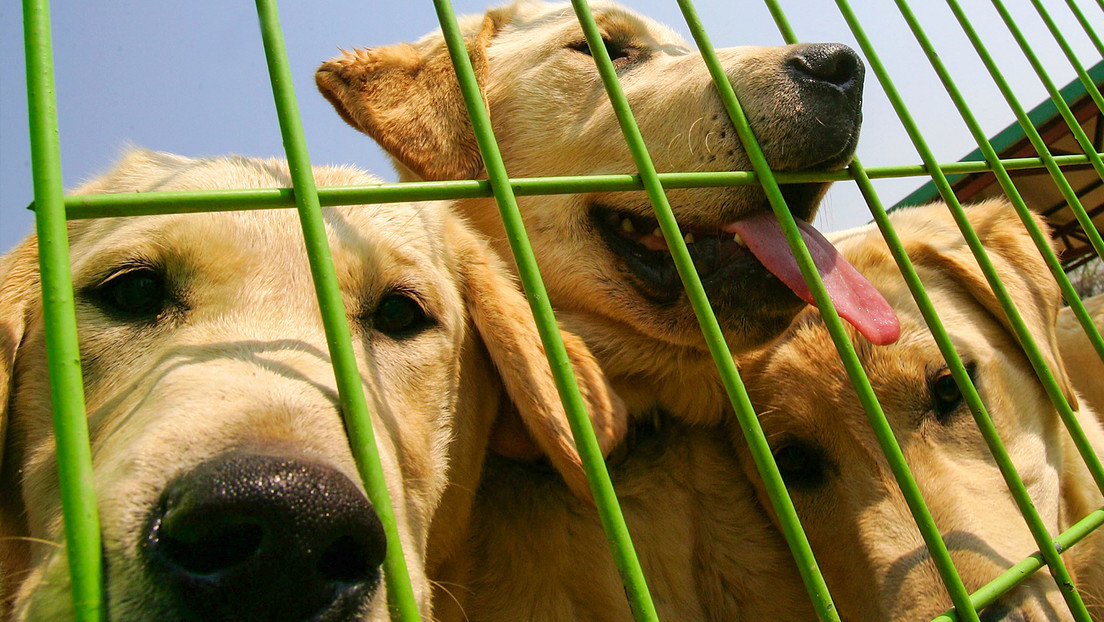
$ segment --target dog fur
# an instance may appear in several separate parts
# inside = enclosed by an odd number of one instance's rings
[[[771,346],[745,360],[742,374],[842,618],[860,620],[930,619],[951,605],[817,310],[809,308]],[[977,589],[1037,549],[957,388],[947,384],[949,373],[879,233],[868,229],[838,242],[839,249],[890,299],[903,323],[899,344],[876,349],[850,332],[863,366],[968,590]],[[960,356],[968,367],[989,414],[1050,533],[1057,534],[1104,503],[1103,499],[1021,348],[944,204],[895,212],[892,220]],[[1057,323],[1060,298],[1055,282],[1016,215],[1004,201],[993,200],[967,208],[969,218],[1071,406],[1097,453],[1104,451],[1104,432],[1087,404],[1077,399],[1058,351]],[[1070,619],[1053,579],[1044,568],[991,607],[991,616],[1028,621]],[[1104,614],[1104,534],[1095,533],[1062,556],[1096,620]],[[752,464],[745,459],[748,476],[759,486]]]
[[[320,464],[362,491],[349,447],[298,221],[291,209],[76,220],[68,228],[95,483],[104,547],[108,616],[121,621],[194,619],[152,575],[143,555],[143,533],[160,495],[175,478],[228,452],[273,455]],[[580,494],[587,495],[585,480],[529,308],[504,267],[482,241],[440,203],[325,208],[323,215],[390,496],[419,606],[426,617],[432,615],[428,580],[464,540],[472,501],[488,446],[543,452]],[[0,579],[6,620],[59,620],[72,618],[59,497],[35,241],[33,235],[0,260],[0,429],[3,433],[0,508]],[[77,189],[80,194],[283,187],[292,185],[284,161],[224,157],[199,160],[135,149],[107,174]],[[608,449],[624,435],[624,412],[584,345],[566,332],[565,342],[602,445]],[[134,296],[109,284],[132,270],[145,270],[164,282],[158,306],[135,312]],[[382,302],[391,296],[416,302],[424,315],[400,335],[379,319]],[[352,168],[316,168],[319,185],[367,184],[377,180]],[[356,620],[389,620],[383,584],[357,603]]]
[[[644,192],[595,193],[517,198],[557,316],[586,340],[632,413],[644,413],[657,406],[695,422],[718,422],[729,403],[669,255],[653,268],[660,276],[644,278],[625,252],[612,250],[620,228],[632,228],[631,238],[648,238],[666,253]],[[519,2],[459,20],[508,172],[515,177],[637,172],[574,15],[567,4]],[[440,31],[414,43],[355,50],[323,64],[315,75],[320,89],[346,121],[379,142],[393,157],[403,180],[471,178],[485,174]],[[595,2],[591,5],[658,171],[727,171],[751,167],[698,52],[667,28],[610,2]],[[773,169],[778,170],[836,169],[846,166],[854,152],[861,116],[862,62],[842,45],[833,47],[849,70],[846,89],[822,88],[792,72],[803,54],[817,54],[829,48],[789,46],[728,48],[716,51]],[[736,258],[718,259],[709,253],[733,238],[716,235],[722,225],[770,209],[759,186],[671,189],[666,193],[683,231],[698,235],[690,249],[731,349],[737,352],[762,343],[782,331],[804,304],[747,253],[730,247]],[[457,206],[505,257],[511,255],[493,198],[457,200]],[[784,186],[789,206],[799,219],[811,220],[827,184]]]

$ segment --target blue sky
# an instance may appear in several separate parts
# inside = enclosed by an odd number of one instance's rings
[[[68,188],[107,169],[128,143],[197,157],[231,152],[257,156],[283,155],[254,6],[250,3],[201,0],[180,3],[118,1],[55,3],[52,16],[63,177]],[[395,2],[333,0],[316,2],[281,2],[280,13],[312,162],[355,164],[389,180],[396,178],[387,159],[371,140],[346,126],[314,88],[312,75],[319,62],[335,55],[338,47],[369,46],[413,40],[437,26],[430,0]],[[854,1],[861,20],[940,162],[956,160],[976,147],[892,3]],[[17,2],[5,0],[0,6],[0,150],[0,252],[6,251],[34,227],[26,207],[32,197],[27,129],[21,15]],[[945,5],[917,1],[914,8],[990,136],[1014,119]],[[777,44],[782,42],[764,4],[727,0],[698,0],[696,5],[716,47]],[[868,72],[860,156],[867,166],[920,162],[874,76]],[[989,2],[962,1],[1025,106],[1034,107],[1046,94]],[[800,39],[807,41],[840,41],[858,48],[833,3],[826,0],[785,0],[781,3]],[[1027,0],[1005,0],[1059,86],[1075,78],[1074,72]],[[823,230],[841,229],[868,221],[867,209],[851,183],[840,183],[832,190],[817,222]],[[1101,59],[1063,1],[1045,1],[1086,67]],[[623,3],[689,36],[674,0],[629,0]],[[890,205],[922,183],[920,179],[877,181],[884,204]],[[1104,33],[1104,14],[1094,0],[1077,0],[1098,33]],[[482,12],[489,2],[456,0],[458,13]]]

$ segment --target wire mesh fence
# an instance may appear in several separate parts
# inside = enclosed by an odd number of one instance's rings
[[[44,1],[24,0],[24,17],[36,215],[67,550],[76,616],[81,620],[106,619],[101,550],[86,423],[65,222],[69,219],[297,206],[299,212],[351,442],[364,486],[386,529],[389,543],[384,573],[394,618],[412,621],[419,615],[394,523],[320,215],[321,206],[494,196],[497,201],[524,289],[529,299],[633,613],[638,620],[659,619],[564,348],[516,202],[516,196],[622,190],[646,192],[759,473],[817,615],[824,620],[840,619],[724,336],[708,300],[666,194],[678,188],[757,185],[764,189],[937,570],[954,607],[938,619],[979,619],[979,612],[1042,567],[1049,568],[1074,619],[1089,620],[1089,612],[1064,563],[1063,554],[1104,522],[1104,507],[1076,520],[1066,533],[1051,534],[1036,510],[970,376],[901,243],[871,180],[896,177],[930,178],[936,194],[944,200],[1098,488],[1104,491],[1104,469],[1065,396],[952,188],[952,175],[991,173],[1024,224],[1097,354],[1104,360],[1104,343],[1045,232],[1038,226],[1010,171],[1045,171],[1054,182],[1090,248],[1099,256],[1104,246],[1094,222],[1099,213],[1067,179],[1066,170],[1080,166],[1104,180],[1100,135],[1090,138],[1001,1],[992,3],[1050,95],[1079,150],[1053,154],[956,0],[947,0],[952,14],[1000,90],[1036,157],[1001,158],[906,1],[895,3],[978,145],[977,157],[954,163],[939,163],[863,27],[863,17],[844,0],[835,2],[923,164],[912,166],[866,166],[855,160],[845,171],[818,173],[772,171],[691,1],[677,2],[752,165],[752,171],[658,173],[588,5],[584,0],[571,1],[635,164],[635,173],[578,177],[509,179],[451,3],[444,0],[434,2],[487,173],[486,180],[383,184],[371,187],[315,188],[274,1],[256,1],[270,79],[294,184],[292,189],[64,197],[61,186],[48,7]],[[1040,551],[1018,562],[990,584],[971,593],[963,581],[860,360],[807,249],[779,185],[814,181],[853,183],[860,190]],[[1078,59],[1047,11],[1059,9],[1032,3],[1077,73],[1079,82],[1099,114],[1104,106],[1099,90],[1099,59]],[[1092,21],[1103,7],[1083,9],[1070,0],[1066,6],[1103,55]],[[779,3],[766,2],[786,43],[799,41]]]

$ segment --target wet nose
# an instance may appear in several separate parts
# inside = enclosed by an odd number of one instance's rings
[[[382,526],[369,501],[345,475],[327,466],[297,459],[238,451],[217,457],[176,478],[167,486],[149,520],[144,547],[147,563],[158,584],[165,585],[175,606],[188,618],[205,619],[293,621],[320,618],[336,620],[352,618],[379,586],[386,542]]]
[[[844,91],[861,90],[865,71],[864,65],[858,55],[848,46],[836,43],[829,44],[812,44],[803,46],[787,60],[787,68],[795,79],[813,82],[833,87]]]

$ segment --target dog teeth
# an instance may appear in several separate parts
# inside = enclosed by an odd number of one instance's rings
[[[695,240],[695,239],[692,233],[686,233],[684,236],[684,240],[686,244],[692,244]]]
[[[738,245],[746,247],[746,243],[743,240],[739,233],[734,233],[733,237],[734,243],[735,241]]]
[[[656,227],[652,233],[652,235],[659,238],[663,238],[664,237],[662,231],[659,227]]]
[[[627,233],[635,233],[635,228],[632,222],[629,218],[625,218],[621,220],[620,226],[621,230]]]

